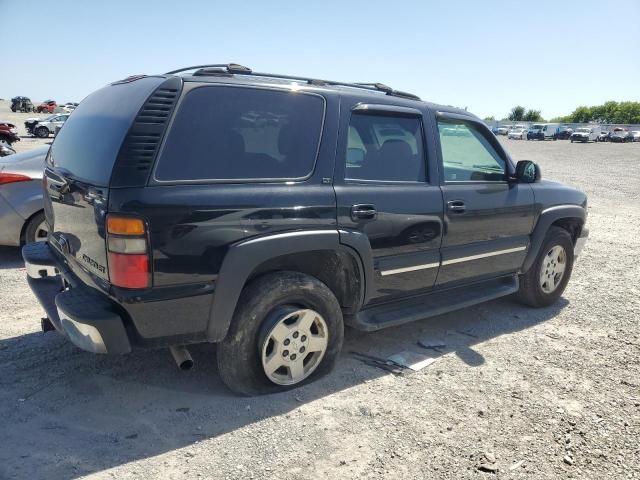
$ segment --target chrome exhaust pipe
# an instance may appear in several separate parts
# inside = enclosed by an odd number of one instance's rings
[[[185,371],[191,369],[193,366],[194,362],[189,352],[186,347],[182,346],[170,346],[169,349],[172,355],[174,360],[179,368]]]

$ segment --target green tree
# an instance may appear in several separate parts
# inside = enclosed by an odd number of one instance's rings
[[[569,115],[565,117],[558,117],[567,122],[584,123],[590,122],[630,124],[640,123],[640,102],[624,102],[608,101],[603,104],[595,106],[582,106],[578,107]]]
[[[513,107],[510,112],[508,118],[508,120],[513,121],[522,121],[524,118],[525,112],[525,108],[521,106],[517,106]]]
[[[591,108],[587,106],[580,106],[574,110],[570,116],[572,122],[577,123],[587,123],[591,121],[593,117],[593,112]]]
[[[495,121],[495,117],[493,116],[488,116],[483,119],[486,122],[491,122]]]
[[[534,110],[530,109],[528,110],[527,110],[523,117],[524,122],[525,121],[534,122],[540,122],[544,121],[543,117],[541,115],[541,111],[539,110]]]

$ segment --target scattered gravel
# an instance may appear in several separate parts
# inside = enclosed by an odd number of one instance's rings
[[[589,193],[589,226],[591,235],[563,298],[553,307],[533,310],[504,299],[371,335],[348,330],[343,354],[334,373],[321,381],[287,393],[249,399],[233,396],[221,383],[215,369],[214,345],[194,347],[195,369],[179,372],[166,350],[139,352],[117,358],[84,353],[53,333],[39,333],[40,308],[27,287],[18,249],[0,248],[0,478],[57,479],[88,477],[97,479],[262,478],[394,478],[409,479],[522,478],[551,479],[640,478],[640,270],[637,263],[640,250],[640,144],[573,144],[566,142],[504,141],[514,158],[538,160],[546,177],[575,185]],[[425,352],[415,342],[431,338],[441,344],[439,361],[419,372],[397,375],[362,363],[346,353],[353,350],[381,357],[407,349]]]

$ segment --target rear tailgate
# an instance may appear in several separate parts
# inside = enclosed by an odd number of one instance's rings
[[[124,81],[104,87],[83,100],[66,122],[53,142],[47,159],[44,177],[45,197],[45,213],[51,231],[50,244],[64,255],[73,271],[81,269],[100,285],[109,281],[105,233],[105,220],[108,204],[109,187],[113,169],[124,141],[139,111],[147,99],[165,79],[161,77],[145,77],[131,81]]]

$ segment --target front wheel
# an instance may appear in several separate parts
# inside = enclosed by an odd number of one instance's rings
[[[569,280],[572,270],[574,259],[574,247],[571,235],[565,229],[558,227],[551,227],[547,233],[534,264],[526,273],[520,276],[520,287],[517,295],[519,300],[524,304],[535,307],[541,307],[548,306],[556,302],[562,294]]]
[[[50,132],[49,132],[48,128],[44,127],[38,127],[35,132],[37,137],[41,138],[45,138],[49,136]]]
[[[335,364],[342,346],[344,329],[341,309],[336,297],[328,287],[316,278],[299,272],[285,271],[267,274],[254,280],[243,289],[227,336],[217,347],[217,358],[219,373],[224,383],[234,392],[245,395],[266,394],[290,389],[312,381],[329,372]]]

